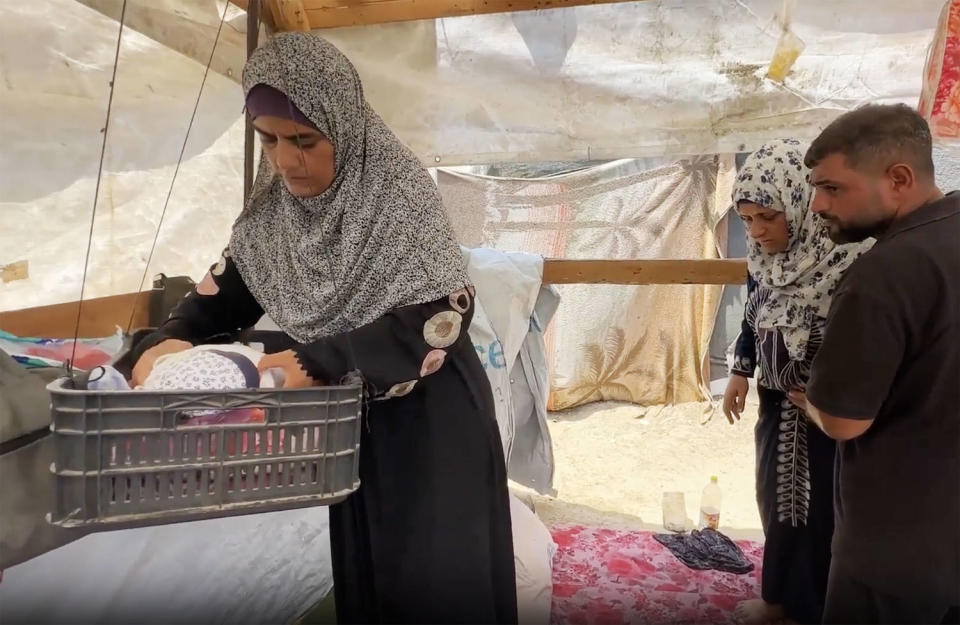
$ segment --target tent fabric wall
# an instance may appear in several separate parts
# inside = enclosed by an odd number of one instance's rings
[[[649,170],[641,169],[636,161],[624,160],[555,176],[529,179],[502,179],[439,169],[438,184],[459,239],[466,246],[518,250],[558,258],[716,258],[719,254],[715,229],[729,206],[732,158],[700,157]],[[622,400],[648,405],[702,400],[706,394],[708,346],[722,288],[716,285],[565,285],[558,288],[564,303],[545,335],[552,379],[549,409],[563,409],[598,400]]]

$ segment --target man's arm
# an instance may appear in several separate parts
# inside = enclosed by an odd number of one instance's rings
[[[788,393],[790,399],[793,403],[806,412],[807,416],[829,437],[839,441],[845,441],[853,439],[865,433],[873,423],[874,419],[854,419],[835,416],[821,410],[810,402],[803,391],[795,390]]]
[[[864,434],[872,425],[888,396],[905,353],[907,341],[907,321],[890,280],[894,272],[878,272],[875,267],[860,267],[855,263],[833,300],[826,324],[823,343],[812,365],[810,381],[805,393],[791,392],[790,397],[829,437],[842,441],[854,439]]]

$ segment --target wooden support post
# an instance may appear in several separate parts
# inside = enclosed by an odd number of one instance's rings
[[[244,207],[249,199],[252,188],[254,176],[254,151],[255,143],[254,130],[250,113],[245,111],[244,161],[244,190],[243,197]],[[261,11],[261,0],[251,0],[246,8],[247,12],[247,59],[256,50],[259,40],[259,31]]]
[[[268,32],[275,28],[271,12],[269,11],[265,11],[262,6],[263,0],[227,0],[232,4],[245,11],[248,11],[251,5],[256,5],[256,9],[258,12],[259,22],[265,26]]]

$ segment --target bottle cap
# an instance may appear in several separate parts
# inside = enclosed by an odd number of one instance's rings
[[[712,475],[709,480],[713,483],[717,483],[718,482],[718,478],[716,475]]]

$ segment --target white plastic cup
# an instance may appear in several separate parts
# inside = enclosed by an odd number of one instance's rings
[[[687,519],[684,493],[675,491],[663,492],[662,508],[663,510],[663,524],[666,531],[682,532],[686,530]]]

